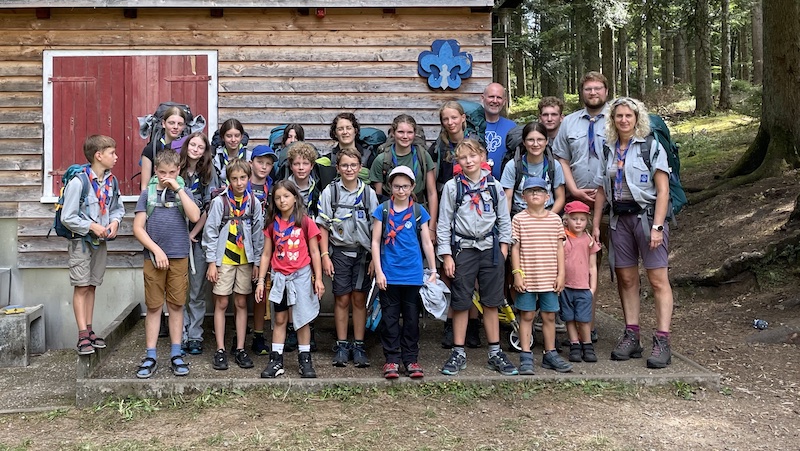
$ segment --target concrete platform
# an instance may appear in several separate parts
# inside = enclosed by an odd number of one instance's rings
[[[144,354],[144,321],[134,321],[141,310],[132,308],[127,311],[128,317],[115,320],[116,329],[111,335],[115,338],[103,355],[94,357],[91,372],[79,357],[76,391],[76,403],[80,406],[89,405],[111,395],[118,396],[131,395],[157,397],[201,392],[207,389],[246,389],[270,384],[288,389],[311,390],[336,384],[383,386],[400,383],[418,383],[405,377],[392,382],[383,379],[381,369],[384,362],[379,339],[374,333],[367,336],[367,350],[372,366],[363,370],[355,367],[337,368],[331,365],[332,347],[335,340],[332,318],[319,318],[316,322],[316,336],[319,349],[313,356],[318,379],[301,379],[298,373],[297,351],[285,355],[286,374],[276,379],[260,379],[260,373],[268,362],[268,356],[252,356],[256,368],[240,369],[230,356],[230,369],[225,371],[213,370],[211,363],[214,348],[210,317],[206,322],[205,350],[202,355],[185,357],[190,364],[190,375],[182,377],[173,376],[169,366],[169,342],[163,337],[158,342],[159,368],[153,378],[142,380],[135,378],[136,368]],[[623,327],[622,323],[598,311],[598,330],[601,340],[596,345],[599,363],[575,363],[573,373],[562,374],[541,368],[541,336],[537,336],[537,344],[534,349],[537,375],[506,377],[486,368],[486,341],[482,331],[483,348],[467,350],[468,367],[456,377],[442,375],[439,371],[450,351],[439,346],[443,323],[429,318],[421,323],[420,363],[426,372],[423,382],[437,382],[457,380],[467,383],[489,383],[534,380],[598,380],[647,385],[669,384],[675,380],[717,389],[721,377],[673,350],[672,364],[665,369],[653,370],[646,368],[646,359],[649,354],[650,338],[644,339],[645,354],[643,358],[620,362],[609,360],[610,353]],[[502,344],[514,363],[518,364],[518,353],[510,352],[505,338]],[[246,345],[249,353],[251,337],[247,338]],[[558,334],[559,341],[565,336]],[[233,335],[229,328],[228,337]],[[230,346],[230,338],[225,342]]]

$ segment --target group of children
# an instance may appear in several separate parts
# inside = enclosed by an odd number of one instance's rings
[[[390,145],[371,163],[369,183],[363,180],[365,156],[354,146],[341,146],[333,159],[338,176],[324,188],[313,174],[318,153],[312,145],[299,140],[287,148],[287,178],[274,183],[270,176],[278,159],[274,150],[262,144],[250,150],[241,143],[244,129],[234,118],[225,122],[219,131],[224,144],[216,152],[202,132],[186,136],[178,152],[165,149],[155,153],[152,164],[154,174],[136,202],[133,235],[144,245],[145,319],[146,354],[136,371],[137,378],[150,378],[159,367],[156,347],[163,304],[169,312],[170,366],[174,375],[183,376],[190,372],[184,354],[203,354],[204,283],[213,283],[215,351],[211,365],[220,371],[229,368],[224,334],[229,299],[233,294],[235,334],[232,354],[238,367],[251,368],[255,365],[245,349],[249,296],[253,296],[254,351],[266,354],[265,316],[271,319],[272,333],[268,364],[260,376],[271,379],[285,373],[283,358],[290,322],[297,334],[299,374],[303,377],[316,377],[311,355],[311,323],[319,315],[319,298],[324,294],[323,273],[332,280],[336,337],[332,365],[343,368],[351,361],[357,368],[371,366],[364,346],[367,295],[373,283],[379,288],[382,314],[381,341],[384,353],[383,376],[391,380],[404,372],[413,379],[425,376],[419,358],[420,287],[437,281],[436,270],[425,277],[423,259],[429,268],[436,268],[438,254],[442,278],[450,285],[454,345],[440,372],[454,376],[466,367],[465,337],[473,293],[477,288],[483,308],[483,323],[489,345],[488,367],[505,375],[534,374],[534,360],[530,349],[534,313],[541,310],[545,351],[541,366],[563,372],[573,368],[555,352],[555,313],[561,311],[571,341],[569,361],[597,361],[589,335],[592,297],[597,281],[594,259],[599,248],[586,231],[590,209],[579,201],[566,204],[563,218],[547,209],[549,184],[541,177],[527,177],[521,190],[526,207],[512,218],[504,189],[487,168],[487,148],[468,134],[453,146],[454,177],[447,179],[437,196],[436,168],[427,152],[415,143],[416,125],[410,116],[400,115],[392,125]],[[101,239],[99,246],[81,246],[82,239],[70,243],[70,277],[75,290],[74,305],[79,331],[78,352],[84,354],[106,345],[91,329],[94,288],[102,282],[107,239],[114,237],[125,210],[118,195],[101,182],[112,177],[116,145],[109,137],[89,137],[84,148],[95,189],[89,218],[79,214],[73,181],[65,190],[72,202],[64,214],[64,224],[81,234]],[[518,368],[500,348],[498,309],[504,302],[505,260],[510,257],[517,308],[520,312],[522,351]],[[336,118],[331,129],[358,132],[354,118]],[[348,342],[348,321],[352,309],[353,340]],[[425,196],[425,202],[417,203],[415,193]]]

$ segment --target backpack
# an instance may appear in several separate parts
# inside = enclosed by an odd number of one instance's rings
[[[280,146],[283,136],[284,132],[288,124],[282,124],[273,128],[270,132],[268,144],[271,148],[276,149],[276,146]]]
[[[649,113],[650,118],[651,132],[645,139],[646,143],[641,152],[642,159],[652,174],[653,174],[651,150],[654,139],[667,151],[667,159],[670,170],[669,179],[670,208],[667,215],[668,219],[673,219],[688,202],[688,200],[680,182],[679,174],[680,168],[679,148],[675,142],[671,140],[671,136],[668,127],[661,117],[653,113]],[[607,161],[611,154],[611,150],[606,143],[603,147],[604,156]],[[654,157],[658,158],[658,147]]]
[[[63,224],[61,220],[61,216],[64,204],[64,195],[68,183],[76,176],[81,180],[82,188],[79,204],[79,214],[84,218],[88,218],[87,200],[89,191],[89,186],[91,183],[85,171],[89,164],[74,164],[69,166],[62,176],[62,185],[58,199],[55,205],[55,214],[53,226],[48,231],[48,238],[54,229],[57,235],[69,239],[75,239],[85,237],[72,231]],[[112,175],[112,200],[118,198],[119,192],[118,182],[115,176]]]
[[[364,212],[365,217],[368,218],[372,211],[369,201],[368,183],[362,182],[359,194],[364,194],[361,201],[358,205],[348,204],[343,204],[339,203],[339,190],[336,184],[331,185],[331,210],[333,217],[329,217],[323,213],[321,208],[318,208],[319,212],[318,215],[330,226],[335,223],[342,222],[354,216],[357,211],[361,211]],[[338,208],[343,208],[350,209],[353,210],[342,218],[338,218],[334,216]]]
[[[516,191],[522,181],[523,176],[522,159],[526,157],[527,149],[524,147],[522,133],[525,125],[518,125],[509,131],[506,137],[506,145],[507,151],[504,156],[502,162],[501,171],[505,169],[506,163],[513,159],[515,162],[515,174],[514,191]],[[544,155],[548,165],[548,168],[545,179],[552,192],[552,185],[555,179],[555,164],[560,164],[554,158],[551,144],[548,142],[545,148]]]
[[[485,137],[486,127],[485,112],[483,107],[480,103],[464,100],[458,100],[458,103],[461,105],[465,112],[467,124],[466,131],[468,132],[472,132],[479,137],[481,144],[485,145]]]
[[[185,104],[176,103],[171,101],[161,103],[153,114],[149,114],[143,117],[138,117],[140,137],[148,140],[148,144],[152,149],[152,154],[155,155],[157,145],[164,136],[163,122],[166,118],[163,117],[164,113],[171,107],[177,107],[181,109],[185,118],[186,125],[180,137],[179,138],[204,129],[206,124],[205,118],[201,115],[193,116],[189,106]]]
[[[422,183],[425,183],[425,178],[428,171],[427,162],[425,155],[427,152],[427,148],[425,144],[424,131],[422,135],[418,134],[415,138],[412,144],[412,152],[416,150],[422,177]],[[388,176],[395,166],[391,157],[392,148],[394,144],[394,139],[390,139],[380,148],[383,154],[382,175],[384,190],[388,188],[386,185]],[[424,189],[420,192],[423,199],[426,196],[427,190],[423,188]],[[375,193],[380,195],[383,193]]]
[[[246,213],[241,219],[251,219],[255,217],[255,203],[260,201],[250,192],[253,201],[249,203],[248,211]],[[220,225],[218,230],[221,231],[224,226],[229,222],[231,218],[230,213],[230,208],[224,208],[228,205],[223,206],[223,215],[221,218]],[[211,192],[211,201],[220,195],[226,193],[228,187],[226,186],[215,189]]]
[[[389,208],[389,199],[381,204],[382,210],[382,226],[380,243],[381,247],[381,254],[384,253],[386,228],[388,223]],[[415,220],[415,230],[419,244],[422,245],[421,236],[422,225],[421,218],[421,208],[419,203],[415,202],[412,204],[413,212],[412,216]]]
[[[387,135],[382,130],[372,127],[364,127],[360,128],[357,140],[363,149],[364,150],[363,154],[369,152],[371,157],[366,166],[371,166],[371,160],[374,160],[374,155],[376,155],[378,150],[383,144],[387,142]]]
[[[491,173],[487,174],[486,179],[486,186],[482,189],[473,189],[467,190],[462,182],[465,176],[461,173],[452,178],[455,182],[456,190],[453,213],[451,224],[451,236],[450,238],[451,252],[454,259],[460,249],[459,238],[477,241],[490,236],[493,237],[493,265],[497,265],[499,261],[499,231],[496,220],[490,233],[482,237],[475,237],[461,234],[456,232],[456,219],[458,210],[463,203],[464,197],[485,191],[489,191],[492,201],[494,211],[496,214],[499,201],[499,196],[494,182],[495,180]]]

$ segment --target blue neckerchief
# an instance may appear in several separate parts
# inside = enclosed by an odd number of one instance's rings
[[[411,150],[412,159],[413,161],[412,166],[412,170],[415,176],[415,179],[419,177],[419,163],[416,148],[412,143]],[[392,160],[394,167],[399,166],[396,151],[395,144],[392,144],[391,148],[391,152]]]

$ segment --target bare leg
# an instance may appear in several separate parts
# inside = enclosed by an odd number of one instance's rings
[[[285,343],[287,327],[289,313],[287,310],[282,312],[275,312],[273,320],[272,343],[275,344],[281,344]]]
[[[657,269],[647,270],[648,279],[654,291],[656,314],[656,322],[657,330],[669,332],[671,325],[671,319],[673,311],[673,293],[669,281],[667,268],[659,268]]]
[[[311,333],[309,325],[308,323],[302,327],[296,330],[298,338],[298,345],[310,345]]]
[[[625,268],[615,268],[617,279],[618,289],[621,301],[626,324],[635,325],[639,325],[640,303],[640,285],[638,267],[629,267]]]
[[[183,321],[184,317],[183,312],[184,307],[172,304],[167,301],[167,309],[169,313],[168,320],[170,339],[171,344],[181,344],[183,331]]]
[[[519,335],[522,352],[531,352],[530,342],[531,344],[531,335],[533,332],[533,322],[535,314],[535,311],[520,311]]]
[[[347,340],[348,334],[349,313],[351,301],[351,293],[350,293],[338,296],[335,296],[334,315],[335,327],[337,339],[343,341]],[[354,326],[356,322],[354,317]],[[299,334],[298,336],[298,344],[299,342]]]
[[[236,293],[234,295],[234,301],[235,305],[234,309],[236,313],[235,317],[236,339],[237,337],[236,349],[243,349],[246,336],[247,324],[247,295]]]
[[[500,339],[498,309],[497,307],[489,307],[483,306],[484,328],[488,343],[498,343]]]
[[[539,312],[542,319],[542,327],[543,343],[545,351],[551,351],[556,349],[555,342],[555,312]]]
[[[365,328],[367,312],[366,311],[366,293],[356,291],[351,294],[351,298],[354,338],[356,340],[363,341],[365,336]]]
[[[217,349],[225,349],[224,340],[226,321],[225,316],[229,300],[229,295],[214,295],[215,304],[214,315],[214,330]]]
[[[147,311],[145,321],[145,326],[146,348],[156,348],[161,321],[162,305],[155,308],[148,308]]]

